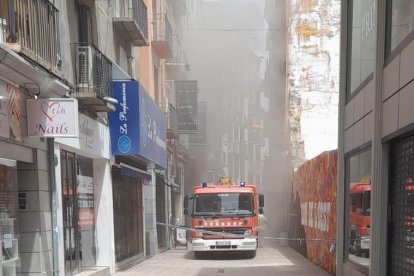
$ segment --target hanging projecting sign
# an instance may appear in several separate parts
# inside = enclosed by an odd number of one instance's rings
[[[27,114],[28,134],[29,136],[48,137],[78,137],[79,128],[78,125],[78,103],[76,99],[67,99],[57,98],[55,99],[52,98],[48,99],[27,99]]]
[[[111,139],[112,155],[139,155],[166,169],[167,163],[166,138],[166,120],[165,116],[157,105],[148,95],[143,87],[136,81],[113,81],[114,98],[118,100],[118,104],[115,112],[108,113]]]
[[[195,145],[205,145],[207,140],[206,138],[207,134],[206,132],[207,114],[207,107],[205,102],[199,102],[198,105],[198,115],[197,119],[198,125],[197,127],[198,129],[197,133],[189,135],[189,143]]]
[[[182,133],[197,133],[197,106],[198,104],[197,99],[198,89],[198,85],[197,81],[175,81],[175,87],[177,108],[178,127],[178,131]]]

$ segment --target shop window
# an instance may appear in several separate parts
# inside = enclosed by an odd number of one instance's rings
[[[348,5],[349,9],[348,28],[348,55],[347,70],[348,74],[347,79],[348,85],[347,90],[349,96],[358,91],[359,89],[372,74],[374,69],[375,49],[375,29],[376,11],[375,0],[351,0]]]
[[[368,268],[369,264],[370,249],[371,245],[370,238],[370,233],[371,189],[371,150],[366,150],[346,159],[346,208],[346,222],[345,224],[347,236],[346,242],[344,247],[346,251],[345,255],[349,261],[361,266]]]
[[[19,237],[17,215],[18,198],[17,187],[17,176],[16,161],[0,158],[0,231],[1,239],[0,246],[1,244],[0,257],[0,275],[15,275],[19,269],[20,263],[18,248]]]
[[[388,57],[392,51],[393,51],[413,32],[414,28],[414,1],[410,0],[393,0],[391,1],[387,1],[387,40],[386,38],[387,45],[386,49]]]

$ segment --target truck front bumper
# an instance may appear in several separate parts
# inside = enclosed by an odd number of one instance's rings
[[[370,237],[368,236],[366,237],[361,237],[361,241],[360,243],[361,249],[368,250],[370,250]]]
[[[229,239],[204,239],[196,238],[191,241],[190,246],[191,251],[251,251],[257,249],[257,238]]]

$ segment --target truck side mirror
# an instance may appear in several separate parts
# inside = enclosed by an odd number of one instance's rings
[[[184,215],[188,215],[188,203],[189,199],[188,195],[185,195],[184,198]]]
[[[264,194],[259,194],[259,214],[263,214],[264,212]]]
[[[264,194],[259,194],[259,207],[262,208],[264,207]]]

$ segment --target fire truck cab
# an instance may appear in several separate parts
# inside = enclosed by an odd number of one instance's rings
[[[238,185],[234,184],[230,178],[222,178],[218,184],[208,183],[203,183],[194,188],[192,198],[192,228],[201,231],[193,231],[190,245],[190,249],[194,251],[196,258],[201,257],[203,252],[226,251],[240,251],[245,252],[248,257],[255,257],[258,244],[258,215],[263,213],[264,201],[264,196],[258,194],[255,185],[248,185],[243,182]],[[188,214],[188,197],[185,201],[184,212]]]
[[[367,256],[369,255],[370,247],[370,200],[371,186],[370,182],[360,182],[358,183],[352,183],[350,189],[350,224],[351,228],[350,231],[351,245],[356,256],[361,256],[363,254]]]

